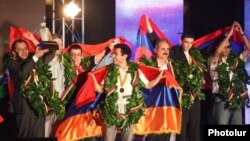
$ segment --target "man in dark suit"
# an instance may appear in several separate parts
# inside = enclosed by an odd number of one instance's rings
[[[186,137],[186,133],[188,129],[189,132],[191,141],[200,141],[200,100],[195,96],[194,95],[194,100],[192,105],[189,109],[184,107],[183,106],[182,113],[182,122],[181,131],[180,135],[177,135],[176,138],[177,141],[185,141]],[[186,33],[183,33],[181,37],[181,44],[182,45],[173,47],[170,51],[170,58],[174,61],[172,62],[178,61],[182,61],[185,65],[182,67],[190,67],[194,62],[195,64],[193,57],[195,57],[190,54],[190,51],[193,45],[194,41],[194,35]],[[183,87],[183,93],[190,93],[191,96],[189,84],[181,86]],[[179,81],[178,78],[177,81]],[[184,96],[183,99],[185,98]]]
[[[35,53],[32,56],[29,52],[28,47],[28,45],[25,40],[19,39],[12,44],[12,48],[14,56],[8,63],[8,70],[10,74],[10,78],[11,78],[14,84],[14,93],[13,97],[10,102],[10,112],[11,112],[15,113],[17,122],[18,130],[18,138],[31,138],[44,137],[44,126],[45,118],[37,116],[32,109],[27,100],[22,94],[21,91],[21,85],[25,79],[32,71],[36,66],[36,64],[37,60],[50,50],[46,49],[42,50],[37,49]]]
[[[176,140],[179,141],[185,141],[187,127],[189,127],[188,129],[190,136],[190,140],[193,141],[200,141],[200,101],[196,93],[191,89],[190,84],[183,84],[179,81],[183,81],[180,78],[195,76],[191,71],[188,75],[183,77],[184,73],[180,71],[186,70],[190,70],[191,66],[194,66],[200,68],[197,70],[201,72],[199,72],[200,77],[202,77],[203,68],[199,65],[203,62],[199,62],[204,59],[201,56],[201,55],[197,49],[191,48],[193,47],[194,39],[194,35],[191,33],[183,33],[180,40],[181,44],[173,47],[172,46],[169,52],[169,57],[174,67],[174,69],[173,67],[174,73],[177,69],[180,73],[175,73],[175,78],[180,84],[183,89],[183,94],[189,95],[188,97],[193,97],[191,106],[188,109],[184,106],[182,106],[182,120],[181,131],[180,135],[177,135]],[[155,32],[153,30],[149,22],[147,22],[148,34],[149,35],[147,35],[152,43],[155,44],[159,39]],[[176,67],[176,63],[181,63],[180,67],[182,67],[181,69]],[[189,101],[189,100],[185,98],[188,98],[183,96],[181,101]],[[199,56],[198,58],[196,57]]]

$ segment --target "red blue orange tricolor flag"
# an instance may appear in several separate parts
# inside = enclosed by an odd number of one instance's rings
[[[85,57],[93,56],[98,54],[102,52],[105,48],[109,47],[110,44],[116,40],[116,38],[111,38],[113,39],[110,39],[102,43],[96,44],[90,44],[74,43],[78,45],[82,48],[82,55]],[[132,46],[130,42],[128,42],[125,38],[121,36],[122,37],[118,37],[121,43],[127,44],[130,48]],[[69,49],[71,45],[67,47],[64,50],[64,52],[68,52],[68,48]]]
[[[155,89],[151,89],[149,93],[145,92],[143,95],[145,102],[147,106],[145,113],[145,115],[140,118],[138,123],[133,126],[134,132],[135,134],[164,133],[179,133],[181,126],[181,107],[179,101],[180,101],[181,89],[179,85],[172,75],[167,71],[163,72],[166,76]],[[71,106],[67,117],[64,122],[61,123],[56,132],[56,136],[59,141],[76,140],[89,137],[100,136],[105,133],[105,127],[103,121],[99,118],[99,114],[96,109],[105,96],[102,94],[98,94],[94,93],[94,81],[92,76],[94,76],[99,84],[104,78],[107,71],[107,67],[104,67],[97,70],[90,72],[89,76],[87,81],[78,93],[75,101]],[[148,80],[154,79],[160,72],[158,69],[138,64],[138,67]]]
[[[211,45],[213,45],[216,41],[222,37],[224,37],[226,32],[228,31],[230,27],[224,27],[226,28],[219,29],[213,32],[199,38],[194,41],[194,47],[195,47],[201,50],[210,46]],[[244,47],[244,43],[242,38],[240,34],[237,30],[234,30],[234,31],[230,39],[230,43],[232,47],[232,51],[238,53],[242,51],[243,51]]]
[[[132,58],[133,60],[137,60],[142,57],[141,56],[145,55],[148,58],[150,58],[152,55],[154,51],[154,47],[152,43],[149,40],[147,36],[148,31],[146,21],[146,16],[142,16],[139,23],[139,27],[137,35],[137,44],[132,50]],[[173,45],[171,41],[169,40],[167,36],[163,34],[163,33],[149,17],[150,26],[151,25],[152,27],[154,32],[155,32],[159,39],[166,39],[170,44],[171,47]]]

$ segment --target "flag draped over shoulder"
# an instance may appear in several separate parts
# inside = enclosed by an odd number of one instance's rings
[[[94,81],[92,75],[93,75],[96,79],[99,84],[103,80],[105,75],[107,71],[107,67],[103,67],[101,68],[91,72],[89,72],[87,80],[83,86],[79,91],[77,94],[76,98],[71,105],[65,119],[60,125],[57,130],[56,135],[58,141],[78,140],[83,138],[99,136],[103,135],[104,131],[105,131],[104,124],[99,115],[101,115],[100,114],[97,109],[100,106],[100,102],[104,100],[103,99],[104,94],[96,94],[94,90]]]
[[[95,101],[96,97],[95,96],[94,79],[93,79],[92,75],[94,75],[98,83],[102,83],[101,82],[104,78],[104,77],[107,72],[107,67],[103,67],[101,68],[96,70],[92,72],[89,72],[87,80],[83,86],[79,91],[77,94],[76,99],[76,107],[80,107],[90,102],[91,102]]]
[[[82,49],[82,55],[85,57],[93,56],[98,54],[100,53],[106,48],[113,42],[115,38],[113,38],[105,42],[98,44],[87,44],[75,43],[75,44],[80,46]],[[71,47],[69,46],[63,50],[66,52],[68,52],[68,49]]]
[[[139,124],[134,125],[134,133],[137,134],[148,134],[153,133],[157,134],[168,133],[180,133],[181,125],[181,100],[182,90],[179,84],[178,83],[168,70],[164,70],[165,79],[161,80],[156,86],[151,89],[144,89],[143,91],[143,95],[145,103],[147,107],[145,111],[145,115],[141,117],[138,123]],[[143,73],[148,80],[153,80],[158,75],[159,71],[159,70],[155,68],[142,65],[139,65],[139,68]]]
[[[137,35],[137,45],[132,50],[132,59],[134,60],[138,60],[141,56],[145,55],[148,59],[149,58],[151,57],[153,52],[154,52],[154,48],[147,36],[148,31],[146,21],[146,16],[142,16],[142,17],[139,23],[139,27]],[[173,45],[171,41],[162,33],[153,21],[149,18],[150,25],[152,26],[154,32],[155,32],[159,39],[166,39],[170,44],[171,47]]]
[[[25,28],[22,28],[10,27],[10,36],[9,47],[8,51],[11,52],[12,52],[12,48],[11,47],[14,41],[18,39],[22,39],[26,41],[28,44],[29,53],[30,52],[35,52],[36,48],[36,46],[32,43],[33,42],[29,40],[25,38],[24,39],[23,33],[27,31]],[[42,39],[40,37],[40,36],[34,33],[32,33],[34,37],[38,40]]]
[[[213,50],[219,42],[217,41],[221,41],[225,38],[225,34],[229,29],[230,31],[230,27],[225,27],[221,29],[219,29],[213,32],[199,38],[194,41],[194,47],[199,49],[202,53],[203,55],[207,57],[211,56],[212,52],[210,51]],[[244,49],[244,43],[242,37],[238,31],[236,30],[234,30],[232,35],[229,41],[233,52],[235,53],[239,53],[243,51]],[[205,89],[212,89],[212,80],[209,72],[204,72],[204,78],[206,82],[203,87]]]
[[[102,43],[96,44],[87,44],[75,43],[75,44],[80,46],[82,49],[82,55],[85,57],[93,56],[98,54],[100,53],[108,47],[109,47],[109,45],[113,43],[116,38],[111,38],[113,39],[109,39],[109,40]],[[123,37],[117,37],[120,39],[121,43],[127,44],[127,45],[131,47],[131,43],[130,43]],[[69,49],[71,45],[67,47],[64,50],[64,52],[68,52],[68,48]]]
[[[163,133],[179,133],[181,126],[181,97],[182,93],[180,89],[176,89],[177,84],[179,85],[176,81],[174,77],[169,73],[166,69],[164,72],[166,76],[172,76],[170,77],[166,77],[165,84],[162,83],[158,84],[153,88],[149,90],[145,89],[143,90],[143,94],[145,102],[147,106],[145,114],[138,122],[144,124],[138,124],[134,126],[135,130],[133,131],[137,134],[146,133],[154,133],[158,134]],[[146,20],[146,16],[142,16],[140,21],[139,26],[137,37],[137,47],[133,50],[134,54],[134,60],[138,60],[141,56],[145,56],[149,59],[154,52],[154,47],[147,35],[148,32]],[[153,22],[149,17],[149,22],[154,32],[156,33],[157,39],[164,39],[168,41],[170,47],[173,46],[172,42],[167,38]],[[144,73],[149,80],[153,80],[149,76],[155,72],[153,71],[149,73]],[[143,65],[139,68],[143,70]],[[173,82],[177,83],[175,86]],[[153,125],[154,129],[151,129]]]
[[[101,83],[105,76],[107,72],[107,67],[103,67],[88,74],[88,79],[85,84],[82,88],[78,93],[74,104],[70,106],[70,111],[65,121],[61,123],[56,132],[56,136],[59,141],[74,140],[78,140],[78,139],[103,135],[105,132],[105,127],[103,121],[99,118],[100,114],[97,110],[105,96],[104,94],[96,94],[94,91],[94,82],[93,77],[95,77],[98,83]],[[181,126],[181,107],[179,102],[181,98],[180,96],[182,90],[177,82],[169,72],[165,71],[166,78],[160,81],[159,86],[151,93],[149,95],[143,94],[144,100],[146,103],[147,109],[146,107],[145,115],[140,118],[137,124],[133,126],[134,130],[134,133],[138,134],[159,133],[171,133],[169,132],[179,133]],[[138,64],[138,67],[148,80],[153,80],[160,72],[158,69]]]
[[[215,44],[217,40],[219,40],[222,36],[222,39],[225,35],[226,31],[228,31],[230,27],[226,27],[221,29],[220,29],[206,35],[195,40],[194,43],[194,47],[195,47],[201,50],[211,46],[211,45]],[[232,51],[236,53],[242,52],[244,48],[244,43],[242,38],[240,34],[237,30],[234,30],[232,35],[230,39],[230,43],[232,47]]]

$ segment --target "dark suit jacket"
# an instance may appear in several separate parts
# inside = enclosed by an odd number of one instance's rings
[[[10,111],[18,114],[22,114],[27,106],[30,107],[26,104],[28,104],[26,100],[23,96],[20,91],[20,87],[25,78],[29,75],[33,68],[35,68],[36,64],[32,58],[30,57],[25,60],[10,60],[8,64],[8,68],[10,75],[11,80],[13,81],[14,87],[14,94],[10,102]]]
[[[169,57],[174,61],[179,61],[183,62],[188,65],[188,62],[183,50],[181,46],[173,46],[170,50],[170,52]]]
[[[8,69],[10,76],[11,80],[13,81],[14,87],[14,93],[13,97],[10,101],[10,112],[13,112],[18,114],[22,114],[28,109],[26,108],[30,109],[30,107],[26,99],[22,94],[21,92],[21,88],[20,88],[22,83],[26,78],[32,71],[36,66],[36,64],[34,60],[32,58],[33,55],[31,53],[28,58],[25,60],[17,59],[19,60],[10,60],[8,63]],[[54,55],[54,53],[49,53],[44,57],[43,61],[46,63],[47,63],[53,59]]]

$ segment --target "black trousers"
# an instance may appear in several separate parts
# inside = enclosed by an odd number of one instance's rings
[[[18,133],[17,138],[21,139],[24,138],[44,138],[45,128],[45,117],[40,117],[35,114],[33,110],[29,106],[27,101],[23,102],[24,106],[23,113],[21,114],[17,114],[16,117],[18,129]]]
[[[168,134],[150,134],[146,136],[145,141],[169,141],[170,139],[171,134],[170,133]]]
[[[188,139],[187,133],[189,133],[189,140],[192,141],[200,141],[200,102],[197,98],[194,102],[194,103],[190,109],[188,110],[184,108],[182,110],[182,118],[181,133],[178,135],[177,133],[176,140],[177,141],[186,141],[187,137]]]

